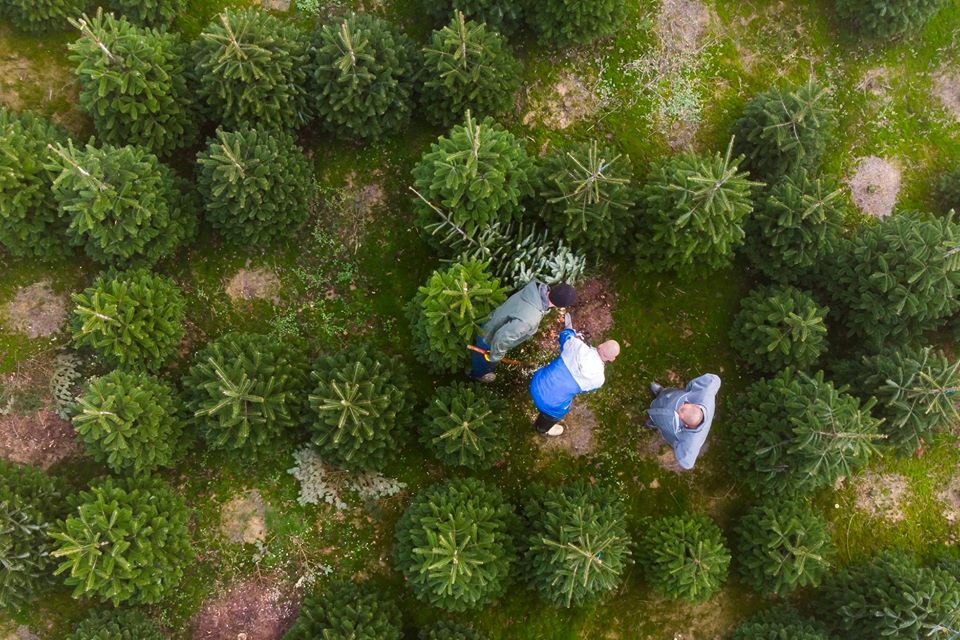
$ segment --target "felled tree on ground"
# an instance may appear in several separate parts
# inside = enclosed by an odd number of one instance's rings
[[[76,508],[50,532],[55,544],[52,556],[61,560],[55,575],[65,575],[64,584],[74,587],[74,598],[94,597],[109,601],[115,606],[121,603],[155,603],[179,583],[185,567],[194,557],[188,526],[189,510],[184,502],[166,482],[155,478],[119,479],[109,477],[93,484],[89,490],[80,492]]]
[[[414,350],[419,360],[433,372],[455,372],[465,365],[467,355],[466,346],[472,343],[482,323],[496,307],[506,299],[506,292],[497,279],[486,273],[486,264],[476,261],[455,264],[446,269],[434,271],[425,286],[421,286],[413,300],[407,305],[406,312],[411,324]]]
[[[496,115],[513,105],[514,96],[521,83],[521,67],[511,51],[504,37],[481,22],[467,20],[463,12],[458,10],[448,25],[434,32],[423,52],[420,98],[427,116],[432,122],[448,127],[461,120],[468,111],[480,117]]]
[[[833,640],[823,624],[802,616],[790,605],[777,605],[760,613],[735,627],[732,632],[730,640]]]
[[[503,422],[507,404],[486,389],[462,383],[455,383],[449,386],[439,388],[424,412],[420,430],[420,440],[443,464],[474,469],[483,469],[491,467],[507,448],[507,433]]]
[[[290,135],[276,131],[244,128],[234,132],[217,131],[216,137],[210,140],[206,149],[198,154],[198,188],[204,203],[206,218],[227,242],[244,246],[259,246],[287,237],[306,220],[315,188],[311,164],[301,149]]]
[[[655,162],[645,185],[641,188],[638,198],[636,253],[641,269],[686,271],[719,269],[730,265],[735,250],[742,244],[745,236],[742,225],[745,217],[753,210],[752,191],[759,183],[751,182],[740,168],[742,157],[732,158],[732,141],[726,153],[703,156],[687,152]]]
[[[117,609],[111,610],[94,611],[85,617],[76,627],[73,633],[66,640],[164,640],[165,636],[151,619],[146,616],[142,610],[136,609]]]
[[[647,582],[653,590],[662,596],[672,599],[682,599],[694,602],[703,602],[720,589],[726,580],[731,558],[722,532],[712,520],[701,514],[685,514],[677,516],[669,516],[652,521],[640,542],[638,556]]]
[[[601,146],[594,140],[555,150],[543,163],[540,181],[540,197],[544,200],[541,215],[552,232],[574,247],[595,255],[607,255],[615,252],[623,246],[633,226],[633,208],[637,194],[631,184],[633,169],[629,157],[606,145]]]
[[[446,620],[440,620],[427,627],[422,628],[418,636],[419,640],[482,640],[481,636],[474,628],[467,624]]]
[[[187,395],[187,407],[211,448],[252,451],[263,445],[274,441],[300,422],[300,414],[304,401],[306,362],[301,344],[271,336],[248,333],[228,333],[207,344],[197,355],[183,382]]]
[[[879,41],[900,37],[922,30],[930,19],[934,15],[946,4],[946,0],[835,0],[835,6],[838,17],[865,37],[873,38]]]
[[[60,217],[59,208],[51,186],[60,170],[50,166],[53,158],[49,146],[67,143],[68,136],[66,132],[46,119],[26,111],[18,112],[0,104],[0,243],[12,256],[37,258],[43,260],[56,260],[68,252],[65,234],[66,222]]]
[[[69,46],[80,88],[80,107],[93,118],[100,141],[114,145],[134,144],[160,156],[165,156],[180,148],[192,145],[197,137],[200,121],[192,86],[188,86],[186,66],[186,47],[178,34],[134,26],[125,19],[98,11],[93,18],[84,17],[72,23],[80,30],[80,37]]]
[[[336,354],[318,359],[313,374],[315,385],[308,399],[312,414],[312,442],[326,462],[350,468],[380,470],[397,451],[400,435],[409,423],[407,412],[412,402],[405,368],[395,359],[361,348],[344,350]]]
[[[152,273],[144,268],[129,271],[104,273],[95,280],[92,286],[81,293],[72,295],[75,306],[72,316],[72,331],[74,344],[78,347],[91,347],[111,363],[136,368],[157,369],[171,357],[183,336],[183,322],[185,301],[178,286],[171,279]]]
[[[131,23],[156,28],[168,27],[177,17],[186,11],[186,0],[107,0],[108,9],[118,15],[125,16]]]
[[[624,0],[540,0],[525,4],[525,14],[527,25],[536,35],[541,44],[557,46],[566,46],[574,44],[587,44],[600,37],[613,34],[617,28],[624,24],[627,14],[628,3]]]
[[[522,24],[522,16],[525,3],[508,0],[422,0],[421,4],[424,11],[434,23],[439,24],[445,23],[458,12],[462,12],[467,20],[487,25],[489,29],[509,37],[514,36]]]
[[[10,20],[17,31],[36,32],[60,30],[64,30],[69,27],[68,18],[80,15],[87,4],[87,0],[1,0],[0,5],[0,15]]]
[[[529,501],[524,512],[529,528],[525,541],[523,556],[528,583],[550,604],[564,607],[581,606],[595,601],[620,586],[625,568],[630,562],[630,538],[626,531],[625,516],[615,497],[606,489],[580,483],[570,486],[551,489]]]
[[[462,611],[478,607],[496,600],[504,592],[516,554],[510,530],[515,524],[515,514],[498,489],[473,478],[451,480],[428,488],[416,495],[397,523],[393,556],[393,564],[405,577],[408,585],[419,600],[448,611]]]
[[[397,605],[371,583],[337,582],[318,592],[308,595],[299,615],[290,631],[284,636],[284,640],[315,640],[319,638],[326,640],[399,640],[403,637],[401,612]]]

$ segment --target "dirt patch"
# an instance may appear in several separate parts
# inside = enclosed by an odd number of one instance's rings
[[[223,596],[205,603],[194,619],[192,639],[197,640],[280,640],[293,624],[299,609],[299,597],[275,575],[261,578],[253,578],[231,586]]]
[[[861,159],[853,177],[848,180],[854,204],[864,213],[879,218],[888,217],[892,212],[897,199],[901,184],[901,171],[895,163],[875,156],[869,156]]]
[[[279,303],[280,281],[276,274],[270,269],[263,267],[253,269],[245,268],[239,270],[225,285],[226,293],[233,301],[242,300],[265,299],[275,304]]]
[[[291,0],[262,0],[262,5],[264,9],[276,11],[285,12],[289,10],[291,4]]]
[[[873,517],[879,518],[889,522],[898,522],[904,520],[903,502],[908,497],[909,485],[907,478],[899,474],[887,474],[867,473],[857,477],[854,481],[855,508]]]
[[[933,75],[933,88],[934,94],[940,101],[943,106],[950,114],[954,120],[960,122],[960,72],[953,70],[943,69]]]
[[[355,253],[361,245],[368,224],[376,218],[376,212],[384,206],[386,201],[385,189],[381,181],[362,183],[356,173],[351,171],[346,177],[337,202],[333,203],[330,221],[344,245]],[[378,177],[382,174],[376,170],[371,176]]]
[[[89,119],[78,109],[78,87],[73,74],[73,69],[58,52],[47,50],[48,45],[37,44],[38,51],[29,58],[23,56],[12,46],[11,29],[3,27],[0,31],[0,102],[16,110],[29,109],[37,113],[51,114],[52,118],[75,133],[81,133],[88,125]]]
[[[62,460],[79,453],[79,447],[71,423],[58,417],[53,411],[45,408],[28,415],[0,415],[0,457],[21,464],[33,464],[45,469]]]
[[[686,471],[678,463],[672,448],[662,437],[659,431],[640,426],[638,428],[643,434],[640,441],[639,448],[642,457],[655,460],[662,469],[676,473],[682,473]],[[706,452],[709,442],[709,438],[701,451],[701,455]],[[641,417],[644,421],[647,415],[643,413]]]
[[[0,102],[15,110],[21,110],[25,104],[20,94],[20,90],[28,78],[32,76],[32,66],[29,60],[15,55],[8,55],[0,58]]]
[[[563,130],[595,113],[599,107],[599,101],[590,82],[566,69],[554,84],[545,88],[537,84],[527,87],[522,103],[528,108],[522,118],[523,124],[530,126],[538,124],[554,130]]]
[[[662,0],[655,24],[654,31],[662,45],[662,50],[665,55],[694,55],[699,51],[701,38],[711,21],[711,13],[708,7],[699,0]]]
[[[889,93],[891,89],[891,75],[889,70],[885,67],[878,67],[866,71],[856,86],[857,89],[875,98],[885,101],[889,99]]]
[[[614,324],[612,312],[615,302],[615,296],[611,284],[603,278],[593,278],[576,285],[578,304],[570,310],[575,329],[583,335],[587,342],[596,345],[612,336],[608,335]],[[564,326],[563,319],[557,314],[556,320],[539,333],[536,338],[536,345],[539,351],[555,352],[557,348],[557,339]]]
[[[67,314],[65,297],[54,293],[49,280],[44,280],[25,287],[18,288],[13,300],[6,305],[5,311],[7,327],[14,332],[26,334],[29,338],[48,337],[58,332],[65,322]]]
[[[646,609],[648,617],[644,622],[656,629],[661,629],[666,632],[655,636],[660,640],[718,640],[727,636],[728,631],[743,618],[744,602],[730,589],[724,589],[711,597],[707,602],[696,604],[665,599],[653,596],[651,606]],[[620,628],[630,628],[630,621],[622,620]]]
[[[38,636],[31,632],[29,628],[25,625],[19,625],[16,629],[5,633],[2,636],[2,640],[39,640]]]
[[[266,531],[265,518],[265,501],[257,489],[251,489],[236,496],[221,508],[221,533],[229,542],[251,544],[265,540]]]
[[[592,411],[583,402],[575,402],[573,407],[562,422],[565,428],[563,434],[558,437],[545,437],[538,434],[534,435],[537,443],[543,451],[565,451],[575,457],[590,455],[594,449],[595,437],[595,431],[599,426],[596,418]]]
[[[960,474],[953,477],[950,483],[936,497],[945,504],[945,508],[943,512],[943,517],[952,524],[957,524],[960,520]]]

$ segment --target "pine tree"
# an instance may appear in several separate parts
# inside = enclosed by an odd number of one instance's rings
[[[86,451],[116,474],[130,473],[137,474],[171,465],[177,452],[183,426],[181,402],[172,388],[154,377],[143,373],[115,370],[109,374],[88,380],[78,401],[78,409],[72,419],[75,429],[86,446]]]
[[[86,616],[76,627],[73,633],[67,640],[165,640],[165,637],[156,624],[139,609],[116,609],[110,610],[95,611]]]
[[[651,522],[640,544],[639,561],[644,571],[647,582],[653,590],[664,597],[687,600],[693,602],[703,602],[720,589],[726,580],[731,557],[722,532],[712,520],[701,514],[685,514],[660,518]]]
[[[827,327],[825,321],[828,310],[818,305],[810,294],[791,286],[769,286],[756,288],[742,300],[740,312],[733,321],[730,340],[735,351],[750,368],[763,375],[772,375],[787,367],[794,367],[802,371],[814,366],[826,350]]]
[[[746,180],[746,173],[738,170],[743,157],[732,158],[732,140],[725,155],[699,156],[689,151],[654,163],[647,182],[639,191],[636,250],[641,269],[689,271],[695,269],[714,270],[730,265],[734,252],[744,239],[743,220],[753,209],[751,190],[760,184]]]
[[[632,231],[633,211],[636,195],[631,183],[633,168],[628,156],[618,153],[612,147],[600,146],[596,140],[573,145],[568,149],[557,149],[545,160],[541,173],[540,195],[544,201],[542,216],[553,233],[575,247],[593,254],[606,255],[621,248],[628,233]]]
[[[833,484],[840,476],[850,476],[864,466],[877,449],[879,422],[868,413],[874,404],[872,400],[861,405],[859,401],[824,379],[823,371],[811,376],[787,369],[773,377],[757,381],[737,400],[734,412],[736,419],[731,423],[733,448],[738,454],[735,463],[745,481],[759,494],[789,491],[807,492]]]
[[[52,156],[49,146],[68,142],[68,134],[50,121],[29,112],[17,112],[0,105],[0,243],[12,256],[56,260],[66,252],[65,222],[60,218],[58,206],[52,190],[52,184],[59,172],[50,168]]]
[[[193,87],[188,85],[186,66],[186,48],[178,34],[134,26],[128,20],[98,11],[93,18],[84,17],[72,22],[80,31],[81,37],[69,45],[71,61],[77,64],[75,71],[80,87],[80,107],[93,118],[100,141],[114,145],[132,144],[161,156],[167,156],[177,149],[192,145],[197,138],[200,118],[193,94]]]
[[[62,215],[68,219],[67,235],[74,244],[82,246],[87,255],[100,263],[123,264],[135,263],[151,265],[172,253],[194,233],[196,224],[193,203],[183,193],[181,184],[169,168],[159,162],[155,155],[134,146],[115,147],[109,144],[99,148],[88,145],[81,151],[68,142],[67,146],[59,145],[53,148],[55,157],[49,167],[60,171],[52,186]]]
[[[833,640],[824,627],[819,623],[803,617],[792,607],[788,605],[778,605],[760,613],[734,628],[729,640]]]
[[[506,292],[497,279],[487,274],[485,264],[477,261],[455,264],[444,270],[435,271],[406,308],[414,340],[414,352],[423,364],[433,371],[454,373],[459,370],[466,361],[466,345],[471,344],[481,325],[493,310],[506,299]]]
[[[462,12],[467,20],[486,25],[491,30],[501,33],[505,36],[513,37],[522,26],[523,10],[526,3],[507,0],[422,0],[422,9],[434,23],[440,24],[449,20],[452,15]]]
[[[182,340],[185,302],[178,286],[171,280],[142,268],[130,271],[105,273],[98,277],[90,288],[72,297],[76,305],[73,314],[72,330],[75,347],[92,347],[110,363],[153,370],[164,364],[175,352],[176,345]]]
[[[830,102],[829,89],[811,80],[801,86],[787,88],[773,88],[754,97],[746,106],[743,114],[732,127],[736,142],[736,152],[745,156],[744,167],[756,176],[771,179],[801,171],[814,172],[819,168],[820,160],[837,125],[834,108]]]
[[[505,452],[507,445],[507,435],[504,422],[506,403],[492,394],[489,390],[462,383],[455,383],[449,386],[439,388],[425,410],[420,430],[420,440],[442,463],[477,470],[489,468]]]
[[[811,179],[806,172],[798,172],[782,178],[767,191],[745,223],[746,238],[743,251],[750,261],[764,276],[780,283],[799,285],[810,280],[813,271],[839,237],[843,219],[843,192],[824,178]]]
[[[60,30],[68,29],[68,18],[80,15],[84,10],[87,0],[0,0],[0,15],[10,20],[17,31],[36,32]]]
[[[449,24],[433,33],[429,42],[423,51],[423,66],[421,78],[420,100],[429,119],[436,124],[449,127],[462,120],[468,111],[479,116],[493,116],[509,108],[521,83],[521,66],[511,51],[504,37],[481,22],[468,21],[462,11],[457,11]]]
[[[869,225],[839,242],[824,264],[820,278],[832,298],[831,308],[838,316],[838,326],[843,326],[853,338],[863,341],[866,348],[877,350],[893,344],[902,344],[918,339],[924,332],[936,328],[960,308],[960,229],[951,216],[935,218],[898,214]]]
[[[593,602],[618,587],[623,578],[623,573],[630,560],[630,538],[626,530],[625,517],[620,505],[608,490],[579,483],[571,486],[551,489],[529,501],[525,513],[529,528],[525,543],[524,560],[528,582],[550,604],[563,607],[580,606]]]
[[[422,628],[418,636],[419,640],[483,640],[481,635],[472,627],[466,624],[447,620],[439,620],[428,627]]]
[[[212,448],[251,451],[274,441],[287,430],[300,424],[306,383],[306,360],[303,354],[303,345],[276,337],[249,333],[228,333],[207,344],[197,355],[183,382],[187,395],[187,406],[204,437]]]
[[[73,597],[95,597],[109,601],[116,607],[122,602],[137,603],[155,603],[179,583],[185,565],[194,558],[187,523],[190,513],[182,498],[176,495],[168,484],[156,478],[118,479],[107,477],[79,494],[76,510],[55,526],[50,534],[56,543],[52,556],[62,560],[55,575],[66,574],[65,585],[74,587]]]
[[[201,80],[200,96],[226,129],[237,129],[244,126],[293,129],[309,121],[308,98],[306,88],[309,60],[307,37],[293,25],[267,13],[254,9],[238,10],[226,9],[201,33],[193,54],[196,71]]]
[[[527,25],[536,35],[541,44],[556,46],[564,46],[576,44],[587,44],[600,37],[611,35],[623,24],[628,12],[628,3],[624,0],[539,0],[525,4],[525,14]]]
[[[52,523],[66,513],[67,506],[64,489],[61,482],[36,467],[16,464],[0,458],[0,570],[0,608],[11,610],[21,609],[36,595],[53,582],[52,572],[56,564],[50,556],[52,545],[47,532]]]
[[[338,582],[325,588],[322,593],[313,593],[306,598],[299,616],[288,633],[284,636],[284,640],[315,640],[321,638],[325,640],[399,640],[403,637],[401,613],[397,605],[386,597],[370,583]]]
[[[416,47],[413,41],[384,19],[368,14],[350,14],[338,22],[325,25],[316,32],[313,38],[310,94],[313,108],[325,129],[337,137],[370,142],[395,134],[404,129],[409,122],[412,110],[415,68],[419,61]]]
[[[289,236],[306,220],[315,190],[312,168],[303,151],[289,134],[267,130],[242,129],[233,133],[219,130],[206,149],[198,154],[198,187],[205,204],[206,218],[227,242],[244,246],[263,245]]]
[[[946,4],[946,0],[835,0],[835,8],[838,17],[863,36],[881,41],[897,38],[921,31],[932,17]]]
[[[736,532],[739,540],[738,559],[741,576],[752,588],[763,593],[772,592],[782,596],[800,587],[817,586],[830,568],[834,551],[827,523],[821,514],[798,498],[761,503],[750,510],[740,521]]]
[[[109,10],[118,15],[122,15],[135,24],[156,28],[169,27],[176,18],[186,11],[186,0],[107,0]]]
[[[407,412],[412,402],[405,368],[397,360],[361,348],[344,350],[334,355],[319,358],[313,373],[316,384],[308,399],[314,417],[312,425],[313,435],[312,441],[325,461],[346,467],[370,470],[381,470],[389,459],[396,454],[401,433],[409,423]]]
[[[499,490],[473,478],[451,480],[428,488],[415,496],[401,517],[395,529],[394,565],[405,577],[408,585],[419,600],[449,611],[464,611],[495,601],[504,592],[516,554],[510,531],[515,524],[515,514]]]

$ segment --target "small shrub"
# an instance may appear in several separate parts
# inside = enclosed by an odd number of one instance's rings
[[[480,634],[472,627],[466,624],[456,622],[447,620],[441,620],[421,630],[418,636],[419,640],[482,640]]]
[[[183,322],[185,303],[179,288],[172,280],[143,269],[136,270],[104,273],[95,280],[92,286],[82,293],[71,296],[76,304],[73,314],[72,331],[75,347],[92,347],[110,363],[156,370],[171,357],[183,336]]]
[[[510,531],[515,522],[515,514],[498,489],[488,486],[475,478],[451,480],[428,488],[415,496],[401,517],[395,529],[394,565],[405,577],[418,600],[449,611],[463,611],[495,601],[504,591],[516,555]]]
[[[642,541],[639,557],[648,583],[654,591],[665,597],[696,602],[704,601],[721,588],[726,580],[731,557],[721,530],[711,519],[699,514],[686,514],[681,516],[669,516],[655,520],[650,524]]]
[[[525,3],[508,0],[422,0],[421,4],[424,11],[433,22],[439,24],[447,21],[458,12],[462,12],[467,20],[486,25],[491,30],[501,33],[506,36],[514,36],[522,24],[522,16]]]
[[[95,611],[84,618],[76,627],[73,633],[67,640],[166,640],[164,636],[154,622],[138,609],[113,610]]]
[[[65,30],[68,26],[68,18],[74,17],[81,14],[88,0],[3,0],[0,4],[0,15],[11,20],[15,29],[27,32],[37,32],[59,30]]]
[[[788,605],[778,605],[762,612],[734,628],[730,640],[832,640],[832,636],[818,623],[803,617],[792,607]]]
[[[935,14],[946,4],[946,0],[835,0],[835,6],[838,17],[862,35],[880,41],[896,38],[921,31],[930,19]]]
[[[587,44],[600,37],[613,34],[626,20],[629,4],[624,0],[539,0],[525,4],[527,24],[536,35],[541,44],[557,46],[565,46],[575,44]]]
[[[325,640],[399,640],[403,637],[401,613],[399,608],[370,583],[339,582],[325,588],[323,592],[309,595],[306,599],[299,615],[290,631],[284,636],[284,640],[313,640],[321,638]]]
[[[424,413],[420,435],[421,442],[444,464],[475,469],[485,469],[491,467],[507,448],[507,438],[504,417],[506,403],[493,395],[489,390],[461,383],[456,383],[450,386],[439,388]]]
[[[135,24],[157,28],[169,26],[176,18],[186,11],[186,0],[107,0],[107,5],[111,11],[118,15],[122,15]]]

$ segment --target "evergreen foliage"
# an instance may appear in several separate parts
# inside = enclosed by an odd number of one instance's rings
[[[198,154],[198,187],[204,202],[207,219],[227,242],[243,246],[258,246],[289,236],[308,217],[315,186],[311,164],[292,137],[283,132],[245,128],[234,132],[217,131],[216,137],[210,140],[207,148]]]
[[[171,279],[152,273],[144,268],[121,272],[102,273],[83,293],[71,296],[76,304],[73,314],[72,332],[75,347],[92,347],[109,362],[137,368],[157,369],[175,353],[176,346],[182,338],[185,301],[178,286]]]
[[[293,129],[309,121],[308,98],[306,88],[309,59],[307,38],[298,28],[286,21],[256,9],[226,9],[200,35],[195,46],[193,58],[197,74],[201,79],[200,96],[225,129],[236,129],[244,127]]]
[[[67,235],[74,244],[82,246],[87,255],[98,262],[117,264],[135,263],[151,265],[174,252],[176,248],[193,235],[196,223],[192,203],[181,190],[181,185],[169,168],[159,162],[156,156],[143,149],[131,146],[116,147],[108,144],[98,149],[88,144],[85,149],[77,149],[70,141],[66,146],[57,145],[49,168],[61,171],[52,185],[62,215],[68,219]]]
[[[511,533],[516,517],[499,490],[473,478],[451,480],[428,488],[415,496],[401,517],[395,529],[394,565],[404,576],[417,598],[427,603],[449,611],[464,611],[496,600],[504,591],[516,555]]]
[[[863,36],[881,41],[897,38],[921,31],[933,15],[946,4],[946,0],[835,0],[835,8],[839,19],[851,26]]]
[[[34,32],[65,30],[68,26],[68,18],[82,14],[88,0],[0,0],[0,15],[10,20],[17,31]]]
[[[557,149],[545,159],[541,174],[541,196],[545,202],[541,214],[550,230],[572,246],[594,254],[604,255],[617,251],[623,244],[631,228],[636,194],[631,184],[633,169],[629,157],[605,145],[601,147],[596,140],[576,144],[567,149]]]
[[[941,212],[945,214],[952,210],[960,211],[960,168],[948,172],[938,178],[935,185],[934,192],[935,197]]]
[[[497,279],[486,273],[486,264],[476,261],[469,261],[465,263],[457,263],[444,270],[433,271],[425,286],[421,286],[406,310],[411,324],[415,353],[422,363],[432,371],[454,373],[463,366],[466,356],[466,345],[471,344],[478,332],[481,324],[506,298],[506,292]]]
[[[16,112],[0,104],[0,244],[13,256],[52,260],[60,257],[66,249],[65,224],[60,218],[58,205],[52,190],[52,184],[59,172],[50,167],[53,155],[47,146],[67,143],[67,133],[46,119],[28,112]]]
[[[73,633],[67,640],[165,640],[165,636],[160,631],[156,624],[151,620],[139,609],[118,609],[112,610],[95,611],[87,616],[78,624]]]
[[[315,593],[308,596],[294,625],[285,636],[284,640],[400,640],[403,638],[401,612],[394,602],[385,598],[371,583],[338,582],[325,588],[322,593]]]
[[[487,389],[463,383],[455,383],[449,386],[439,388],[425,410],[420,431],[420,440],[442,463],[477,470],[489,468],[505,451],[508,443],[504,420],[507,404]]]
[[[483,23],[465,19],[463,11],[457,11],[448,25],[434,32],[423,52],[423,66],[421,80],[420,98],[427,116],[432,122],[448,127],[462,120],[468,111],[479,116],[491,116],[510,108],[521,82],[521,66],[512,53],[504,37]]]
[[[607,489],[580,483],[571,486],[551,489],[527,503],[525,515],[529,525],[524,556],[529,584],[546,600],[553,605],[568,607],[591,603],[619,586],[630,557],[630,538],[626,531],[624,514],[620,505]]]
[[[78,507],[51,531],[56,546],[51,555],[62,560],[55,575],[66,574],[65,584],[74,587],[73,597],[97,597],[111,602],[115,607],[122,602],[137,603],[155,603],[180,582],[184,566],[194,558],[188,527],[189,511],[183,500],[162,480],[147,477],[118,479],[107,477],[79,495]]]
[[[730,340],[735,351],[750,368],[762,374],[772,375],[784,368],[789,367],[805,370],[815,365],[827,348],[825,318],[829,310],[818,305],[810,294],[791,286],[769,286],[756,288],[742,300],[739,314],[734,318]]]
[[[811,179],[806,172],[798,172],[783,177],[771,187],[745,222],[746,239],[743,250],[753,266],[768,278],[781,283],[798,285],[809,280],[814,269],[828,252],[839,236],[843,219],[843,192],[823,178]]]
[[[421,630],[418,636],[419,640],[482,640],[480,634],[472,627],[466,624],[447,620],[441,620]]]
[[[108,9],[118,15],[122,15],[134,24],[157,28],[170,26],[173,21],[186,10],[186,0],[107,0]]]
[[[274,441],[288,429],[299,424],[305,387],[306,363],[301,343],[272,336],[236,332],[223,335],[209,343],[198,353],[182,384],[187,393],[187,406],[211,448],[250,451]]]
[[[125,19],[99,12],[92,18],[84,17],[73,23],[80,29],[81,37],[69,45],[80,88],[80,107],[93,118],[100,141],[114,145],[133,144],[158,155],[165,156],[180,148],[193,144],[198,135],[199,117],[193,95],[193,87],[188,86],[186,67],[186,48],[178,34],[135,26]]]
[[[424,11],[433,22],[439,24],[448,21],[452,15],[462,12],[467,20],[486,25],[490,29],[509,37],[514,35],[522,25],[523,11],[525,2],[518,2],[510,0],[422,0],[421,4]]]
[[[743,220],[753,209],[751,190],[760,184],[747,180],[746,173],[738,170],[743,157],[732,158],[732,141],[725,155],[717,154],[701,156],[688,151],[653,163],[647,183],[641,188],[638,198],[639,214],[637,222],[639,232],[636,242],[636,251],[641,268],[649,270],[670,269],[680,271],[720,269],[730,264],[735,250],[744,240]]]
[[[828,640],[832,638],[824,628],[818,623],[803,617],[792,607],[788,605],[778,605],[762,612],[734,628],[729,640]]]
[[[751,509],[740,521],[737,531],[739,539],[738,559],[741,575],[752,588],[763,593],[772,592],[782,596],[800,587],[817,586],[831,566],[833,547],[827,523],[821,514],[799,499],[787,499],[762,503]]]
[[[702,514],[686,514],[661,518],[651,522],[640,544],[639,559],[649,585],[658,594],[673,599],[682,599],[694,602],[703,602],[720,589],[726,580],[731,557],[722,532],[712,520]]]
[[[181,403],[173,389],[153,376],[138,372],[115,370],[109,374],[88,380],[78,401],[78,409],[72,419],[76,430],[91,455],[117,474],[146,472],[173,464],[183,427]]]
[[[859,401],[824,379],[823,371],[811,376],[787,369],[773,377],[757,381],[737,400],[734,414],[738,418],[731,423],[733,448],[738,453],[735,465],[749,485],[759,493],[790,491],[808,492],[832,484],[841,476],[851,476],[866,464],[870,456],[877,451],[876,441],[880,439],[877,420],[870,416],[873,399],[861,405]]]
[[[837,125],[834,107],[830,104],[829,89],[811,80],[801,86],[787,88],[774,88],[759,94],[747,103],[743,114],[733,126],[737,152],[745,156],[744,166],[757,176],[772,179],[799,171],[816,171],[827,145]]]
[[[369,14],[351,14],[335,23],[327,24],[317,31],[314,38],[310,84],[311,103],[324,128],[332,134],[343,138],[366,141],[374,141],[401,131],[409,123],[413,99],[415,67],[419,63],[416,47],[412,41],[386,20]]]
[[[336,354],[318,359],[313,374],[316,384],[308,400],[314,416],[312,441],[325,461],[345,467],[379,471],[397,451],[400,433],[408,424],[407,412],[412,403],[406,371],[402,364],[395,359],[360,348],[343,350]]]
[[[611,35],[622,25],[627,16],[628,4],[625,0],[538,0],[525,4],[525,13],[527,24],[536,35],[541,44],[557,46],[564,46],[576,44],[587,44],[600,37]]]

